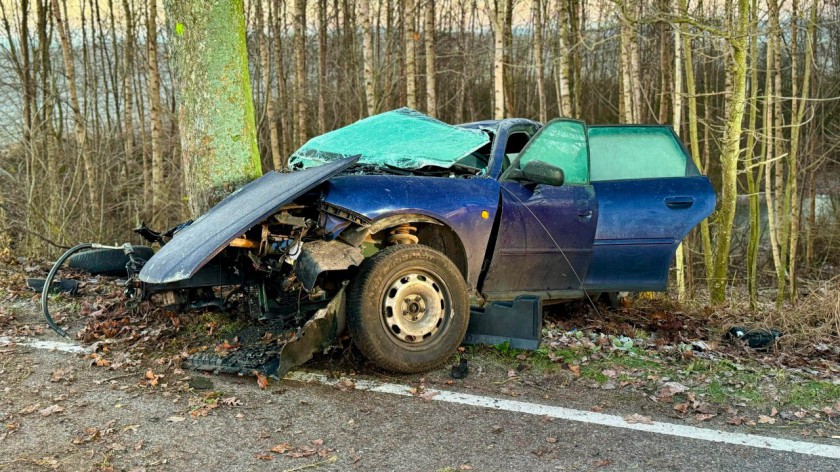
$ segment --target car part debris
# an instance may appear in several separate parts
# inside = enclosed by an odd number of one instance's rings
[[[469,366],[466,357],[462,355],[458,364],[451,367],[450,376],[454,379],[462,379],[466,378],[469,372]]]
[[[358,266],[364,259],[362,253],[358,248],[340,241],[314,241],[303,244],[300,255],[296,260],[295,269],[298,278],[303,284],[304,288],[308,291],[314,287],[318,275],[325,271],[345,270],[352,266]]]
[[[339,333],[344,329],[346,323],[344,287],[342,287],[330,303],[320,310],[295,333],[288,329],[284,329],[285,324],[277,323],[271,324],[259,333],[252,333],[244,340],[240,338],[242,343],[239,348],[225,352],[206,351],[194,354],[186,359],[185,365],[190,368],[217,373],[234,373],[242,375],[249,375],[256,371],[276,379],[282,378],[289,370],[308,361],[314,353],[322,351],[331,345]]]
[[[512,302],[493,302],[482,308],[471,307],[470,322],[463,344],[484,344],[497,345],[508,341],[511,348],[534,350],[538,348],[541,340],[542,318],[542,304],[539,297],[527,295],[518,297]]]
[[[100,245],[101,244],[83,243],[73,247],[65,252],[54,264],[46,277],[41,294],[42,313],[49,327],[58,334],[64,337],[68,336],[66,332],[57,325],[51,316],[48,309],[48,297],[55,275],[64,263],[74,254],[80,251],[102,249],[122,249],[130,260],[126,267],[127,271],[131,272],[132,267],[140,265],[141,261],[134,259],[134,246],[127,243],[120,247]]]
[[[115,249],[102,248],[100,249],[93,249],[75,254],[67,260],[68,267],[83,270],[93,275],[126,275],[126,267],[131,261],[123,246]],[[150,247],[146,246],[135,245],[131,247],[135,259],[142,259],[145,261],[151,258],[154,254],[154,250]]]
[[[57,281],[53,281],[52,286],[49,292],[50,294],[65,293],[72,295],[78,294],[79,282],[71,279],[61,279]],[[42,292],[45,286],[45,279],[31,278],[27,278],[27,287],[36,292]]]
[[[750,348],[760,350],[766,350],[782,336],[782,332],[772,329],[760,329],[750,330],[740,327],[733,327],[726,334],[726,339],[738,340],[742,341]]]
[[[213,388],[213,382],[209,378],[202,376],[197,376],[190,379],[188,383],[189,387],[198,390],[209,390]]]

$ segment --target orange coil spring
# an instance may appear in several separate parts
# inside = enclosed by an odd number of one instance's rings
[[[390,231],[390,235],[388,238],[388,242],[393,245],[398,244],[416,244],[419,242],[419,238],[412,233],[417,231],[417,228],[407,224],[401,224]]]

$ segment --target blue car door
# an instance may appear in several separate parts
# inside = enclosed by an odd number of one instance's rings
[[[598,217],[598,206],[594,191],[589,182],[588,148],[585,125],[579,121],[559,119],[549,123],[534,136],[500,177],[501,197],[501,213],[497,222],[498,228],[487,272],[480,289],[487,299],[510,299],[525,292],[537,295],[544,299],[572,298],[580,296],[589,263]],[[513,175],[530,161],[534,160],[546,162],[562,169],[565,175],[564,184],[557,186],[512,179]]]
[[[599,220],[593,248],[591,264],[585,280],[586,289],[592,291],[662,291],[666,290],[670,265],[678,245],[694,227],[714,210],[715,195],[709,180],[700,174],[677,136],[666,126],[592,126],[588,129],[591,158],[591,179],[599,204]]]

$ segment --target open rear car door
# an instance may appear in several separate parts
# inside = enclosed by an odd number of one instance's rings
[[[592,260],[584,284],[586,289],[593,292],[610,291],[662,291],[666,289],[670,264],[677,247],[693,227],[711,214],[715,206],[715,195],[708,178],[700,174],[683,145],[669,126],[622,126],[589,126],[589,137],[591,160],[591,179],[599,204],[599,220],[592,253]]]

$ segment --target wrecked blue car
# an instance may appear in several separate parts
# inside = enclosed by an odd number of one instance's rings
[[[374,116],[311,140],[291,157],[292,172],[270,172],[238,190],[194,222],[180,229],[147,261],[133,279],[134,297],[155,299],[172,309],[222,304],[217,287],[235,287],[254,320],[292,330],[293,335],[241,354],[195,353],[190,361],[195,368],[246,373],[258,368],[279,376],[331,344],[347,328],[353,343],[369,359],[384,369],[407,373],[428,370],[448,360],[462,342],[510,342],[513,347],[535,348],[539,340],[542,304],[584,297],[596,293],[665,290],[675,248],[690,230],[714,210],[715,195],[708,179],[699,173],[677,136],[666,126],[589,126],[579,121],[560,118],[543,125],[526,119],[508,119],[451,126],[406,108]]]

